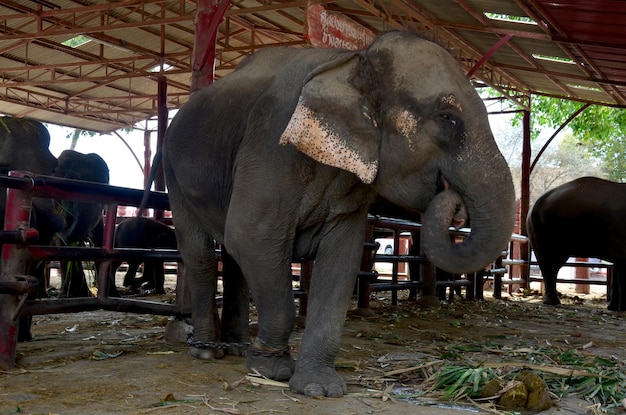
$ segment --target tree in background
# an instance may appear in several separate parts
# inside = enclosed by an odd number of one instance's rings
[[[568,126],[571,131],[571,140],[579,146],[592,157],[597,158],[600,162],[602,177],[621,182],[626,181],[626,110],[618,108],[596,105],[592,105],[571,121]],[[539,132],[544,128],[558,128],[572,114],[584,104],[579,102],[534,95],[532,99],[531,133],[533,138],[537,137]],[[521,121],[521,114],[513,118],[513,125],[519,125]]]
[[[565,134],[561,133],[551,144],[542,155],[534,169],[530,179],[531,204],[542,194],[552,188],[579,177],[586,176],[606,177],[602,170],[602,163],[600,159],[589,151],[587,147],[583,145],[570,133]],[[515,122],[510,115],[505,119],[498,120],[492,124],[493,132],[499,147],[510,167],[518,197],[520,193],[522,154],[522,132],[521,125],[511,126]],[[543,132],[539,129],[533,134],[534,138],[531,142],[533,158],[552,134],[552,129],[545,127]]]

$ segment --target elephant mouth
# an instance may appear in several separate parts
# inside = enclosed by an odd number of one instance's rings
[[[436,194],[446,190],[450,187],[449,183],[441,171],[439,171],[437,175],[436,186]]]
[[[453,207],[453,213],[449,225],[450,226],[457,230],[467,224],[469,225],[467,210],[463,203],[458,203]],[[451,190],[451,185],[440,170],[439,172],[436,183],[436,194]]]

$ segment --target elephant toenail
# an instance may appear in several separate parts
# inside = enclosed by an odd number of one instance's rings
[[[319,384],[308,384],[304,389],[304,394],[305,396],[316,397],[322,397],[325,395],[322,386]]]
[[[329,385],[328,390],[326,396],[332,398],[338,398],[343,396],[344,395],[344,391],[342,386],[337,384],[331,384],[333,385]]]

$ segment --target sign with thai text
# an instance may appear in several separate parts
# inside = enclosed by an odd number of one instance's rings
[[[317,47],[338,48],[353,50],[358,50],[367,47],[373,40],[375,36],[373,32],[354,21],[338,13],[327,10],[320,4],[309,4],[307,10],[308,35],[312,45]]]

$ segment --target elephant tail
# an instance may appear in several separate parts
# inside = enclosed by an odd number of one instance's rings
[[[150,196],[152,184],[153,184],[157,173],[158,168],[161,163],[162,159],[162,150],[163,149],[159,148],[156,153],[151,167],[149,176],[144,188],[144,192],[139,206],[137,212],[137,217],[141,217],[148,204]]]

